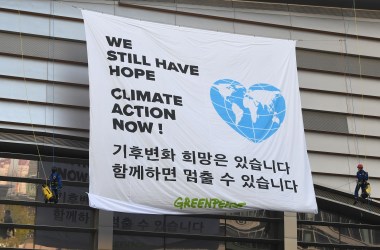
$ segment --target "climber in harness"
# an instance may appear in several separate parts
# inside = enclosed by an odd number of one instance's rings
[[[50,190],[51,190],[53,195],[52,199],[54,203],[58,203],[59,195],[59,191],[61,190],[62,186],[62,180],[61,176],[58,172],[56,167],[53,167],[51,171],[51,174],[49,178],[49,184]]]
[[[359,189],[361,189],[362,193],[361,197],[365,198],[364,199],[368,197],[369,194],[367,194],[366,190],[368,186],[368,182],[367,184],[368,178],[368,174],[367,172],[363,170],[363,166],[362,164],[358,164],[357,167],[358,170],[356,175],[357,179],[357,183],[354,194],[355,202],[354,200],[354,205],[357,204],[359,195]]]

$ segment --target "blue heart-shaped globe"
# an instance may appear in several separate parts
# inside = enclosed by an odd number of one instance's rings
[[[215,82],[211,88],[210,95],[214,108],[222,119],[237,132],[248,139],[256,143],[259,143],[265,140],[275,133],[280,127],[284,120],[286,112],[285,100],[279,89],[271,85],[263,83],[254,84],[247,89],[237,81],[227,79],[223,79]]]

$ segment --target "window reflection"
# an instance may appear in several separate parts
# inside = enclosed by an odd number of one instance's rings
[[[72,208],[48,207],[36,207],[36,219],[35,221],[36,225],[62,226],[69,227],[73,227],[90,228],[94,226],[94,211],[92,210]]]
[[[226,220],[226,232],[227,236],[235,237],[252,238],[271,238],[269,237],[270,229],[270,223],[266,222],[257,221],[235,220]]]
[[[15,235],[12,237],[7,237],[9,238],[4,237],[0,237],[0,248],[33,248],[34,234],[33,230],[27,229],[16,229]]]
[[[301,225],[298,229],[298,236],[299,240],[304,242],[325,243],[334,243],[338,244],[339,242],[339,232],[338,228],[333,227],[329,226],[307,225]]]
[[[219,219],[211,218],[203,218],[186,216],[154,215],[139,214],[119,213],[114,213],[113,222],[113,228],[116,230],[129,230],[153,232],[162,232],[186,234],[205,235],[224,235],[224,228],[220,229],[221,225],[219,224],[221,223]],[[222,220],[223,225],[225,220]]]
[[[93,237],[90,233],[55,231],[25,229],[17,227],[14,227],[14,234],[8,234],[6,230],[12,226],[3,224],[0,228],[0,248],[18,248],[41,249],[92,249],[91,245]],[[36,207],[16,205],[8,205],[0,204],[0,218],[2,223],[6,221],[4,216],[7,211],[11,211],[12,220],[15,225],[38,225],[59,226],[82,227],[93,227],[93,215],[91,211],[71,209],[70,211],[63,211],[63,209],[55,207],[36,208]],[[44,209],[40,211],[39,209]]]
[[[25,160],[18,159],[0,158],[0,175],[3,176],[21,177],[28,178],[36,178],[37,174],[37,161]],[[2,182],[0,182],[1,186]]]
[[[278,224],[271,222],[266,222],[254,220],[231,220],[212,218],[185,216],[160,215],[132,214],[115,212],[113,218],[113,226],[114,230],[127,230],[151,232],[162,232],[184,234],[199,235],[226,236],[230,237],[249,238],[272,239],[278,239]]]
[[[67,185],[64,186],[60,193],[61,197],[58,206],[29,206],[0,204],[0,248],[58,249],[93,249],[93,233],[61,231],[57,231],[34,229],[25,229],[22,225],[53,226],[88,228],[93,228],[95,215],[93,210],[89,209],[78,209],[74,207],[59,207],[60,203],[73,204],[88,205],[88,187],[82,187]],[[61,174],[63,180],[77,182],[88,183],[88,162],[80,160],[75,161],[60,159],[63,162],[54,162],[4,158],[0,158],[0,176],[10,177],[25,178],[25,182],[21,181],[0,181],[0,200],[25,201],[36,201],[44,203],[41,187],[41,184],[29,183],[30,179],[47,179],[50,174],[52,165],[57,166],[58,170]],[[14,227],[14,231],[7,230]]]
[[[361,222],[359,221],[342,215],[327,211],[321,210],[319,210],[317,214],[299,213],[297,215],[297,219],[300,220],[312,221],[329,222],[349,223],[359,224]]]
[[[0,204],[0,216],[1,222],[6,222],[4,219],[5,214],[7,210],[10,211],[13,223],[18,224],[34,224],[35,222],[35,207],[28,206],[12,205],[8,205]]]
[[[38,178],[45,179],[49,177],[51,172],[51,167],[52,169],[53,165],[57,167],[57,171],[61,174],[62,178],[62,180],[69,181],[83,182],[88,183],[89,178],[88,175],[88,163],[86,162],[76,162],[72,163],[64,162],[53,162],[43,161],[43,162],[39,164],[38,173]]]
[[[21,182],[14,182],[2,181],[1,185],[0,186],[0,199],[16,200],[29,201],[34,201],[36,200],[37,188],[37,184]]]
[[[380,248],[380,243],[378,237],[380,234],[380,230],[373,229],[357,228],[346,228],[346,230],[340,230],[342,231],[341,238],[342,244],[347,244],[361,246],[379,246]]]
[[[35,161],[3,158],[0,158],[0,176],[22,177],[27,178],[36,178],[37,174],[37,162]],[[16,182],[0,181],[0,199],[25,200],[35,200],[36,194],[36,185],[34,184],[20,182]]]
[[[27,178],[35,178],[46,179],[50,176],[50,171],[53,165],[57,166],[58,171],[61,175],[63,180],[71,181],[84,182],[88,183],[88,162],[79,160],[76,162],[59,162],[43,161],[41,162],[33,160],[14,159],[6,158],[0,158],[0,176],[18,177]],[[5,183],[2,181],[0,181],[0,186]]]
[[[3,185],[0,188],[0,199],[5,200],[33,201],[45,202],[42,193],[41,184],[28,183],[22,182],[13,182],[3,181]],[[88,196],[86,192],[88,192],[88,187],[79,187],[66,185],[60,190],[59,197],[59,203],[76,204],[84,205],[88,205]]]
[[[35,248],[36,249],[63,250],[68,249],[66,250],[73,249],[93,249],[93,235],[90,233],[77,232],[59,231],[35,230],[34,240]]]
[[[164,238],[158,237],[150,237],[138,236],[120,235],[114,234],[113,239],[113,249],[116,250],[126,250],[124,249],[133,250],[155,250],[164,249]]]
[[[281,212],[272,211],[264,210],[246,210],[248,211],[232,212],[227,212],[226,215],[239,216],[251,217],[255,217],[262,218],[260,217],[277,218],[283,218],[283,213]]]
[[[217,250],[222,249],[218,247],[225,244],[218,241],[209,240],[191,239],[171,238],[166,238],[165,243],[165,249],[170,250],[176,250],[180,249],[185,250]]]
[[[2,225],[0,229],[0,248],[15,248],[28,242],[32,240],[33,242],[33,231],[25,229],[20,229],[16,228],[13,224],[34,224],[35,214],[35,208],[33,207],[0,204],[0,217]],[[10,223],[10,225],[6,225],[2,223]]]
[[[36,178],[46,180],[49,176],[53,164],[56,166],[64,181],[88,182],[88,165],[86,161],[72,162],[54,162],[44,161],[42,162],[30,160],[0,158],[0,176],[27,178]],[[44,201],[42,192],[39,184],[24,182],[18,182],[0,181],[0,199],[27,201]],[[85,193],[88,192],[88,187],[81,187],[66,185],[65,184],[60,194],[60,203],[88,205],[88,195]]]
[[[277,245],[266,244],[263,244],[246,242],[226,242],[226,248],[221,248],[219,249],[234,250],[266,250],[281,249],[275,246]]]
[[[58,207],[56,206],[40,207],[16,205],[8,205],[0,204],[0,218],[1,222],[6,222],[4,218],[6,211],[10,211],[13,223],[15,224],[36,225],[59,226],[91,228],[94,226],[94,211],[89,209],[65,208]]]
[[[185,216],[166,216],[166,232],[173,233],[189,234],[204,235],[220,235],[220,220],[215,218],[204,218]]]
[[[310,225],[302,224],[302,222],[298,222],[298,241],[303,243],[320,243],[343,244],[353,246],[363,246],[380,247],[380,230],[378,229],[365,228],[365,226],[355,227],[350,227],[346,224],[361,224],[356,221],[349,218],[325,211],[320,210],[318,214],[308,214],[298,213],[298,220],[315,221],[315,225]],[[338,223],[333,226],[318,225],[318,222],[333,222]],[[339,224],[344,222],[345,224]]]

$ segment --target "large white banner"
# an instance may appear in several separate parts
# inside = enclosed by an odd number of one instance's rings
[[[310,167],[306,149],[295,57],[295,41],[264,38],[187,28],[123,18],[89,11],[83,11],[87,44],[90,86],[90,186],[89,193],[90,207],[120,212],[177,214],[184,213],[215,213],[256,209],[305,212],[317,212],[317,208]]]

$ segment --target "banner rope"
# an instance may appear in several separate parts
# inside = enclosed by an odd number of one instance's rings
[[[292,17],[290,9],[289,4],[287,4],[287,8],[289,17],[289,26],[290,24],[289,33],[289,39],[292,40],[292,32],[293,26],[292,21]],[[298,39],[297,41],[299,41]]]

